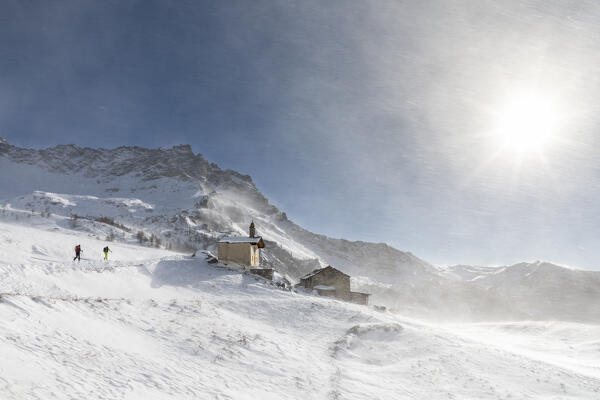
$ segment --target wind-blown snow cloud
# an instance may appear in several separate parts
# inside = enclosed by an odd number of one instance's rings
[[[354,239],[385,241],[439,263],[503,263],[538,258],[589,267],[600,266],[600,256],[592,245],[599,221],[593,206],[599,198],[596,126],[597,78],[600,7],[594,2],[520,1],[409,2],[379,1],[315,2],[156,2],[134,1],[35,3],[7,2],[0,30],[0,105],[0,134],[17,144],[36,146],[66,142],[106,146],[123,144],[164,145],[185,141],[220,165],[251,174],[262,190],[294,219],[313,230]],[[543,159],[501,154],[489,138],[491,116],[497,106],[516,92],[532,89],[559,98],[562,112],[561,142],[545,150]]]

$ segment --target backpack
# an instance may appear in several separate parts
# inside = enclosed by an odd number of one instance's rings
[[[109,251],[109,250],[108,246],[103,249],[103,250],[105,253]]]
[[[77,252],[80,252],[80,245],[77,245],[75,248],[76,253]]]

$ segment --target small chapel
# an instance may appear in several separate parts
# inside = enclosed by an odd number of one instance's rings
[[[256,235],[256,230],[254,222],[252,221],[249,227],[249,237],[222,237],[217,244],[218,248],[217,256],[220,263],[226,264],[233,263],[245,267],[256,267],[260,265],[260,249],[265,247],[262,237]]]

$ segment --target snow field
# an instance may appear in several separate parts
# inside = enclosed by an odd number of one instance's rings
[[[51,225],[30,227],[0,222],[0,321],[0,399],[8,399],[388,399],[600,399],[600,376],[597,369],[540,359],[546,349],[556,356],[576,358],[565,346],[555,346],[565,338],[570,343],[587,343],[589,352],[595,349],[597,327],[590,325],[523,323],[519,329],[507,328],[507,324],[472,324],[435,326],[374,309],[314,296],[278,290],[256,277],[206,262],[202,254],[195,258],[166,251],[119,243],[110,244],[113,250],[111,262],[101,261],[101,250],[106,242]],[[78,263],[72,261],[72,247],[81,242],[85,259]],[[584,360],[598,366],[600,352]],[[486,336],[504,337],[504,341],[481,339]]]

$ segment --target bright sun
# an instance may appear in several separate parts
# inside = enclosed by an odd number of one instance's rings
[[[558,127],[558,110],[552,99],[533,93],[525,93],[514,97],[494,112],[494,135],[503,148],[509,148],[519,152],[541,151],[554,141]]]

